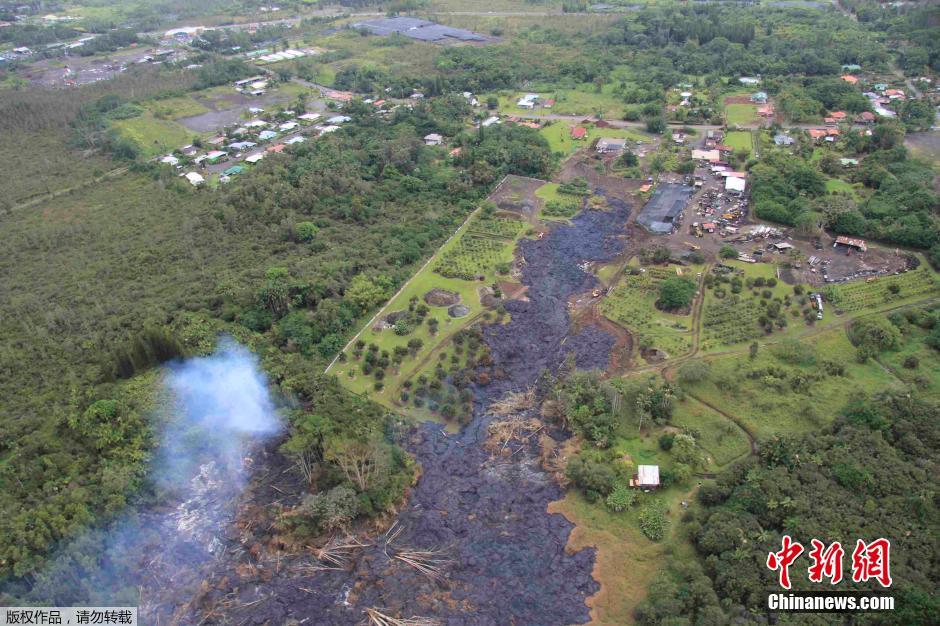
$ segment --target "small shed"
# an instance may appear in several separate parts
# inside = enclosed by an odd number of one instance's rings
[[[867,245],[865,241],[861,239],[844,236],[838,236],[836,239],[833,247],[841,245],[856,249],[862,252],[867,252]]]
[[[646,489],[657,489],[660,485],[659,465],[639,465],[636,472],[630,482],[630,486],[635,488]]]
[[[429,146],[438,146],[443,143],[443,139],[442,135],[436,133],[432,133],[425,136],[424,139],[425,144]]]

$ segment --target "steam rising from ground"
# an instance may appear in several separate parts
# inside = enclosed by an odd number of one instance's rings
[[[193,358],[169,365],[165,381],[171,399],[156,411],[168,416],[160,433],[148,477],[156,488],[157,503],[129,513],[106,528],[90,530],[62,545],[48,567],[37,575],[30,586],[21,580],[4,590],[26,602],[65,605],[140,605],[142,623],[165,623],[192,596],[212,560],[217,556],[252,463],[253,451],[282,428],[275,407],[256,358],[246,349],[226,337],[211,356]]]
[[[196,476],[203,465],[212,462],[232,480],[242,480],[246,447],[260,439],[279,432],[280,425],[265,379],[258,366],[256,359],[248,350],[229,339],[225,339],[211,356],[194,358],[171,366],[166,383],[176,400],[180,419],[170,424],[163,436],[154,469],[154,480],[164,488],[173,489],[185,486],[186,481]]]

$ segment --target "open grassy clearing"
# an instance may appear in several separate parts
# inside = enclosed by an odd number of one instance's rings
[[[191,142],[195,134],[180,124],[170,121],[158,119],[150,111],[146,111],[141,115],[131,119],[114,121],[113,126],[119,131],[121,135],[135,142],[145,157],[153,157],[176,149]]]
[[[856,351],[841,328],[833,328],[816,335],[811,342],[788,343],[761,347],[753,360],[742,353],[707,359],[712,371],[706,380],[684,386],[687,391],[713,407],[718,407],[734,417],[755,436],[763,438],[778,434],[808,432],[829,423],[850,399],[874,390],[901,386],[896,378],[874,361],[859,365],[856,359]],[[803,347],[797,352],[794,345]]]
[[[172,120],[199,115],[208,112],[209,109],[199,102],[188,96],[174,97],[148,101],[144,104],[145,108],[152,112],[155,117],[162,119]]]
[[[635,143],[640,142],[645,144],[651,142],[650,137],[644,133],[630,129],[606,128],[598,128],[593,125],[586,126],[586,136],[581,140],[572,139],[571,131],[574,126],[566,122],[554,121],[545,125],[540,131],[548,141],[552,152],[568,155],[582,148],[589,147],[594,140],[602,137],[623,138]]]
[[[593,84],[583,84],[573,88],[559,88],[555,86],[534,84],[526,91],[513,91],[509,90],[478,95],[482,103],[489,97],[495,95],[499,102],[499,111],[504,114],[515,115],[535,114],[540,115],[574,115],[595,116],[608,119],[620,119],[624,111],[624,103],[610,91],[610,85],[598,92]],[[539,93],[541,102],[533,109],[525,109],[517,106],[517,102],[526,93]],[[552,107],[543,107],[541,103],[549,99],[556,100]]]
[[[832,193],[841,192],[850,194],[856,196],[855,188],[849,183],[840,179],[832,178],[827,178],[825,182],[825,188],[827,192]]]
[[[727,133],[724,142],[725,144],[733,148],[735,152],[742,150],[746,150],[749,154],[753,151],[752,136],[750,132],[746,131],[734,131]]]
[[[725,108],[726,121],[728,126],[733,126],[738,125],[742,126],[752,124],[759,120],[757,113],[758,106],[751,104],[727,104]]]
[[[731,462],[741,458],[749,452],[750,448],[747,437],[740,427],[714,410],[690,396],[686,396],[680,401],[676,403],[671,422],[675,426],[692,433],[700,447],[708,454],[710,466],[721,468]]]
[[[654,348],[666,352],[669,358],[674,358],[688,353],[692,346],[691,326],[692,322],[691,314],[679,315],[664,312],[657,309],[655,303],[659,296],[659,283],[665,278],[676,275],[675,268],[649,267],[636,274],[628,273],[622,277],[617,287],[601,301],[601,311],[604,315],[628,328],[634,336],[635,345],[642,351]],[[686,274],[695,280],[695,273],[688,268],[684,268]]]
[[[877,358],[899,378],[919,391],[922,395],[933,398],[940,398],[940,352],[924,343],[929,332],[917,327],[906,323],[902,328],[903,336],[901,345],[895,350],[886,351],[879,354]]]

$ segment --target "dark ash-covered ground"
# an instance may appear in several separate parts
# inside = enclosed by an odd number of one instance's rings
[[[510,323],[486,327],[483,335],[502,374],[485,387],[477,387],[477,409],[471,423],[456,435],[446,435],[437,424],[427,423],[413,430],[405,444],[422,465],[422,476],[397,520],[402,532],[389,547],[382,534],[353,556],[350,570],[312,571],[305,568],[316,562],[311,555],[295,555],[276,560],[245,550],[246,538],[230,532],[227,554],[192,607],[192,622],[236,624],[361,624],[364,609],[374,606],[395,617],[430,616],[450,625],[558,625],[588,622],[589,615],[585,600],[599,589],[592,577],[593,550],[566,555],[565,549],[572,526],[563,516],[546,513],[548,503],[563,496],[561,488],[540,468],[536,443],[516,455],[494,458],[484,448],[489,420],[484,408],[507,392],[528,389],[543,369],[557,370],[573,351],[578,368],[606,368],[615,338],[592,325],[569,337],[568,299],[593,288],[597,280],[578,266],[586,261],[608,261],[624,251],[629,205],[609,196],[609,211],[586,211],[540,240],[523,240],[518,251],[523,260],[522,281],[528,288],[528,301],[509,301]],[[388,556],[405,546],[422,549],[443,548],[448,561],[443,581],[434,582]]]

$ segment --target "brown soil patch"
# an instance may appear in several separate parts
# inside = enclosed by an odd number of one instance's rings
[[[755,104],[751,101],[749,96],[729,96],[724,99],[724,105],[735,104]]]
[[[442,307],[451,306],[458,303],[461,300],[459,294],[438,288],[434,288],[425,293],[423,298],[428,305]]]
[[[503,300],[518,300],[527,301],[526,294],[529,288],[528,286],[518,283],[512,282],[498,282],[497,285],[502,293]]]

